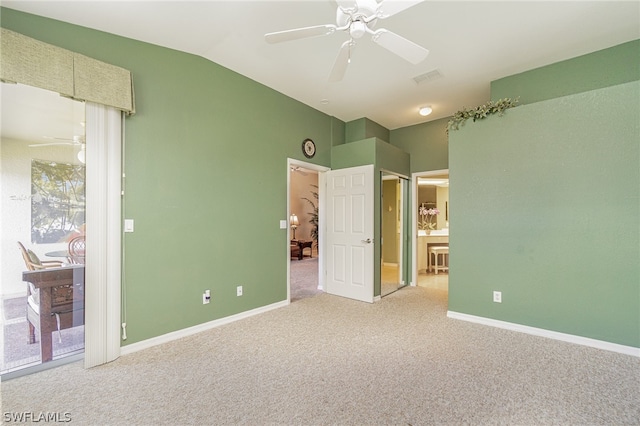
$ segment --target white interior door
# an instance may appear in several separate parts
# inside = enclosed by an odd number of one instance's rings
[[[374,176],[374,165],[369,165],[330,171],[326,173],[327,227],[326,239],[327,255],[327,272],[326,289],[327,293],[372,303],[374,298],[373,272],[374,264],[373,224],[374,218],[373,196]]]

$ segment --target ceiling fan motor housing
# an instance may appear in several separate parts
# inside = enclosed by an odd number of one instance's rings
[[[371,28],[375,26],[378,3],[374,0],[358,0],[356,9],[354,11],[350,9],[344,10],[340,7],[337,8],[337,13],[336,22],[338,27],[343,27],[349,24],[349,32],[351,37],[355,39],[361,38],[367,32],[367,27]]]
[[[351,24],[350,29],[350,34],[352,38],[357,39],[362,37],[366,32],[366,24],[360,20],[356,20]]]

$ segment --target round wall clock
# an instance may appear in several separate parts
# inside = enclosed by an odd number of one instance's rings
[[[302,149],[303,153],[307,158],[311,158],[315,155],[316,151],[316,147],[314,142],[310,139],[305,139],[302,143]]]

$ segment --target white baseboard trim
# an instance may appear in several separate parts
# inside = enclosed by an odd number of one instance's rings
[[[224,325],[243,319],[263,313],[289,305],[290,301],[287,300],[278,302],[233,315],[208,322],[172,332],[149,339],[121,347],[120,354],[125,355],[166,343]]]
[[[640,348],[632,347],[594,339],[547,330],[523,325],[498,320],[451,311],[447,311],[447,317],[449,318],[461,320],[523,333],[567,342],[609,351],[637,357],[640,357]]]

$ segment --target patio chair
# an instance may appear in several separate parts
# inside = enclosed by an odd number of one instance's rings
[[[85,235],[74,237],[74,238],[70,240],[68,245],[69,259],[71,263],[76,264],[85,264]]]
[[[36,327],[34,324],[36,322],[39,315],[39,303],[40,299],[39,294],[39,290],[31,283],[27,281],[27,313],[29,329],[28,343],[36,343],[35,333]],[[17,243],[22,254],[27,270],[32,271],[53,268],[62,267],[63,263],[60,261],[41,261],[35,253],[31,250],[26,248],[19,240]]]
[[[31,250],[26,248],[22,243],[18,241],[17,243],[22,254],[27,270],[37,270],[63,266],[63,263],[60,261],[41,261],[37,255]]]

